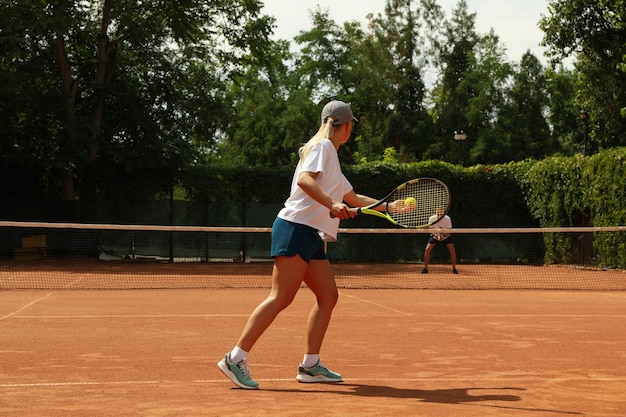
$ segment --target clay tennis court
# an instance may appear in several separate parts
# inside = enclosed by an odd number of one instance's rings
[[[626,291],[514,289],[478,290],[392,289],[340,289],[340,298],[321,354],[327,365],[345,376],[341,384],[300,384],[294,379],[302,354],[305,319],[315,299],[305,287],[260,340],[248,359],[254,378],[262,384],[259,391],[239,390],[217,370],[216,362],[232,348],[251,310],[267,295],[267,288],[220,288],[113,290],[58,289],[47,290],[27,289],[0,291],[0,416],[350,416],[621,416],[626,415]],[[444,266],[434,266],[428,280],[476,280],[478,273],[465,266],[454,279]],[[624,273],[612,271],[613,281],[624,282]]]

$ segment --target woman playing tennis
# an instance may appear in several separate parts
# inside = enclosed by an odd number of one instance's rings
[[[274,259],[272,278],[272,288],[267,298],[258,305],[249,318],[236,345],[218,364],[219,369],[238,386],[245,389],[257,389],[259,384],[252,379],[247,363],[247,356],[259,338],[281,311],[290,305],[303,281],[316,297],[316,302],[308,317],[303,359],[298,368],[296,380],[304,383],[327,382],[341,382],[341,374],[329,370],[320,360],[320,349],[338,298],[338,291],[329,260],[324,249],[324,242],[336,241],[340,219],[352,218],[356,215],[348,206],[361,207],[376,203],[374,198],[357,194],[341,171],[337,150],[349,140],[355,118],[349,105],[340,101],[331,101],[322,109],[320,130],[300,149],[300,158],[293,177],[290,195],[279,212],[272,228],[271,255]],[[401,208],[403,201],[395,201],[389,204],[389,211]]]

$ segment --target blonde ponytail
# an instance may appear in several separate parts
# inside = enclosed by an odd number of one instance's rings
[[[300,161],[303,162],[310,152],[313,147],[320,143],[324,138],[329,138],[333,135],[334,129],[333,125],[336,121],[332,116],[327,118],[323,124],[320,127],[317,133],[305,144],[299,149]]]

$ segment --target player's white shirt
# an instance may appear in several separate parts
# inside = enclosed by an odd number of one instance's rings
[[[432,229],[451,229],[452,227],[452,223],[451,219],[448,215],[444,215],[440,220],[435,223],[434,223],[429,226]],[[429,218],[429,223],[434,222],[436,221],[438,217],[437,215],[434,215]]]
[[[440,220],[434,223],[429,226],[430,229],[452,229],[452,223],[451,219],[448,215],[444,215]],[[436,237],[443,238],[450,234],[447,233],[438,233],[433,230],[432,235]],[[438,216],[434,215],[429,218],[429,223],[436,221]]]
[[[336,241],[339,224],[339,219],[330,217],[330,210],[312,198],[297,185],[297,179],[301,172],[307,172],[318,173],[317,180],[318,184],[336,201],[343,201],[343,197],[354,188],[342,173],[337,152],[332,142],[328,139],[325,139],[312,149],[304,162],[299,161],[296,167],[292,182],[290,196],[286,201],[283,209],[281,209],[277,216],[282,219],[312,227],[319,231],[320,235],[324,241]]]

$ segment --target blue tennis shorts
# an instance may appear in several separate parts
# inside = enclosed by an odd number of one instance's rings
[[[271,257],[282,256],[286,256],[290,257],[298,254],[308,263],[311,259],[320,260],[328,259],[327,255],[324,249],[324,243],[317,230],[309,226],[304,225],[287,221],[277,217],[272,227]]]
[[[446,245],[449,245],[454,243],[452,237],[453,236],[449,236],[445,239],[441,241],[437,240],[434,236],[430,236],[428,240],[428,243],[431,244],[435,244],[442,243]]]

